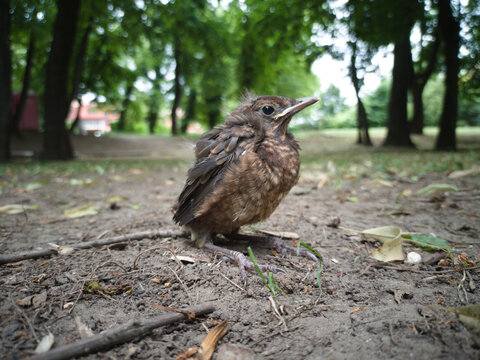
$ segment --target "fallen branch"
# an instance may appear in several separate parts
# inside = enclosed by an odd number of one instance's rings
[[[76,249],[85,249],[95,247],[99,247],[131,240],[138,240],[146,238],[154,239],[152,238],[181,237],[190,237],[189,232],[181,230],[158,230],[154,231],[147,231],[112,237],[80,243],[62,245],[62,247],[68,247]],[[41,249],[39,250],[28,251],[9,254],[0,254],[0,265],[21,261],[21,260],[32,259],[49,256],[57,254],[57,249]]]
[[[187,314],[183,313],[170,313],[161,315],[151,318],[141,320],[133,319],[121,325],[111,328],[100,333],[59,347],[44,353],[35,355],[30,358],[32,360],[55,360],[68,359],[98,352],[103,351],[145,335],[149,333],[156,328],[166,325],[184,320],[188,318]],[[190,313],[194,312],[195,316],[213,312],[215,309],[212,304],[202,304],[183,311]]]

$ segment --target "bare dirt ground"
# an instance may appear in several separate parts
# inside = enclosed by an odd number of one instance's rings
[[[321,274],[321,289],[317,284],[317,265],[307,259],[252,247],[258,262],[276,265],[287,272],[274,274],[275,281],[288,295],[277,292],[276,301],[285,308],[283,325],[270,306],[270,293],[257,274],[249,273],[248,289],[244,288],[237,266],[193,246],[184,238],[146,239],[5,265],[0,266],[0,343],[5,359],[16,359],[32,354],[39,340],[50,331],[55,337],[54,347],[80,339],[82,323],[95,334],[135,318],[147,318],[166,312],[158,307],[184,308],[206,302],[213,303],[216,309],[209,317],[162,327],[145,337],[87,357],[93,359],[173,359],[182,351],[200,344],[210,328],[226,318],[230,329],[218,345],[236,344],[237,359],[479,359],[480,338],[451,313],[428,308],[421,303],[451,308],[480,302],[478,263],[480,259],[480,187],[478,172],[451,179],[449,171],[428,171],[417,175],[411,171],[395,168],[395,158],[376,170],[376,154],[354,150],[344,156],[328,154],[332,161],[320,165],[307,160],[299,184],[286,198],[268,221],[257,225],[256,229],[295,232],[333,264]],[[15,215],[0,215],[0,250],[2,254],[48,247],[48,243],[64,245],[147,230],[178,229],[171,220],[171,207],[182,188],[186,172],[192,160],[190,139],[182,139],[111,137],[98,142],[91,138],[75,138],[75,146],[82,158],[101,156],[110,148],[110,157],[151,157],[147,160],[97,161],[82,165],[62,164],[51,167],[33,163],[4,168],[0,179],[2,186],[0,205],[13,204],[38,207]],[[339,218],[344,228],[361,230],[386,225],[396,225],[405,232],[432,233],[447,240],[453,248],[452,259],[430,264],[380,263],[369,255],[380,243],[351,231],[328,226],[334,218]],[[457,186],[460,192],[425,196],[416,195],[415,191],[433,183],[445,183]],[[65,210],[87,205],[96,205],[97,214],[70,219],[63,214]],[[480,166],[480,151],[470,150],[471,165]],[[93,282],[110,289],[108,293],[87,289]],[[405,252],[415,250],[425,259],[433,254],[405,245]],[[412,168],[425,154],[406,153],[412,160]],[[236,243],[228,246],[246,253],[246,244]],[[302,145],[308,151],[315,143],[307,138]],[[323,146],[337,140],[316,139]],[[455,163],[455,159],[446,154],[442,161]],[[178,260],[177,256],[189,256],[193,262]],[[339,163],[351,160],[341,171]],[[17,151],[29,150],[17,144]]]

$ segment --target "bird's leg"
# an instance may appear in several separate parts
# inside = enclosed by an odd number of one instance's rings
[[[228,259],[236,263],[240,270],[243,281],[245,286],[247,285],[247,278],[246,269],[251,271],[255,271],[255,266],[252,261],[247,258],[243,253],[236,251],[228,249],[215,245],[211,242],[206,242],[202,247],[212,252],[217,252],[226,255]],[[262,272],[286,272],[282,269],[271,265],[263,265],[257,264],[259,268]]]
[[[232,240],[248,241],[257,246],[259,245],[266,248],[274,249],[283,255],[289,252],[293,254],[302,256],[310,259],[314,261],[319,262],[317,256],[308,250],[302,247],[298,248],[287,244],[278,237],[270,236],[250,235],[234,232],[234,233],[223,235]]]

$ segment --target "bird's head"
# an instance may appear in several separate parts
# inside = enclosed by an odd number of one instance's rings
[[[259,121],[262,125],[266,132],[279,136],[286,136],[288,126],[293,116],[302,110],[318,101],[320,99],[316,97],[309,97],[296,99],[277,96],[251,96],[250,94],[234,112],[240,112],[247,116],[252,120]]]

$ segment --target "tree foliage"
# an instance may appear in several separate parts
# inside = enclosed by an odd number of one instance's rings
[[[439,124],[439,110],[444,103],[432,89],[440,86],[438,79],[445,79],[445,36],[439,36],[439,6],[446,0],[418,0],[393,2],[388,0],[351,0],[341,3],[330,0],[233,0],[229,2],[202,0],[183,1],[177,0],[78,0],[81,6],[71,43],[72,55],[65,73],[65,94],[57,94],[57,99],[87,98],[114,108],[121,113],[121,121],[115,126],[118,131],[162,131],[183,132],[195,121],[207,129],[223,121],[226,109],[233,107],[245,90],[261,94],[273,93],[293,97],[320,95],[319,80],[310,72],[313,62],[327,52],[335,58],[350,58],[352,47],[336,48],[319,40],[327,35],[333,39],[344,39],[356,46],[356,83],[358,100],[364,102],[364,109],[372,126],[388,126],[390,130],[397,128],[390,138],[403,138],[402,144],[408,144],[407,104],[414,118],[423,111],[425,125]],[[43,100],[46,94],[47,61],[53,51],[54,25],[61,1],[47,0],[6,0],[11,28],[8,47],[12,55],[11,81],[14,91],[33,91]],[[462,2],[451,0],[452,15],[460,23],[459,82],[459,122],[476,124],[480,81],[480,5],[477,1]],[[397,60],[392,79],[385,79],[374,94],[366,95],[362,89],[363,75],[375,70],[370,63],[375,53],[387,46],[394,47]],[[355,126],[355,114],[342,106],[343,98],[334,86],[325,90],[319,126],[340,122],[345,125]],[[412,42],[412,30],[420,33],[419,40]],[[42,117],[49,111],[40,101]],[[56,123],[55,127],[63,127],[63,121]],[[414,96],[407,98],[409,88]]]

